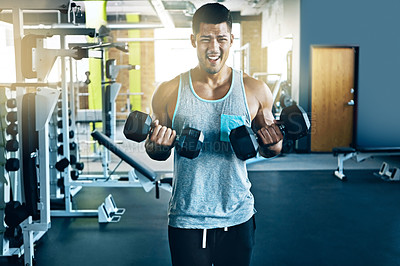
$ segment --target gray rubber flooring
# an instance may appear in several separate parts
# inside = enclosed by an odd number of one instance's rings
[[[253,256],[253,265],[374,265],[385,266],[400,265],[400,182],[386,182],[373,174],[378,170],[347,170],[348,181],[344,182],[338,180],[330,170],[310,170],[306,171],[255,171],[248,174],[253,185],[252,190],[256,200],[256,224],[256,245]],[[36,265],[44,266],[80,265],[84,266],[121,265],[170,265],[170,259],[167,236],[167,208],[169,193],[161,190],[160,199],[155,199],[154,190],[146,194],[141,188],[85,188],[74,197],[74,203],[79,209],[96,208],[108,194],[112,193],[118,207],[126,208],[126,212],[122,217],[120,222],[103,225],[98,224],[97,218],[52,218],[52,227],[36,245]],[[15,265],[1,257],[0,265]]]
[[[390,167],[400,167],[400,157],[390,156],[374,156],[360,163],[350,159],[344,163],[347,182],[342,182],[332,174],[337,167],[337,158],[330,153],[320,154],[299,154],[293,153],[266,160],[254,160],[248,164],[249,177],[253,185],[252,190],[256,200],[256,245],[254,250],[252,266],[271,265],[368,265],[385,266],[400,265],[400,182],[390,182],[384,181],[375,175],[383,161],[389,163]],[[118,223],[99,224],[97,218],[52,218],[50,230],[35,244],[36,265],[41,266],[122,266],[133,265],[158,266],[171,266],[167,235],[167,209],[170,193],[162,190],[160,198],[156,200],[154,190],[147,193],[141,188],[98,188],[83,188],[73,199],[74,207],[80,210],[97,208],[108,194],[112,194],[118,207],[125,208],[126,212]],[[173,166],[171,158],[163,163],[151,161],[144,152],[143,143],[139,144],[122,139],[121,148],[155,171],[170,172]],[[101,160],[93,158],[81,159],[85,164],[84,174],[102,173]],[[80,138],[81,155],[92,155],[94,151],[91,141]],[[130,168],[126,163],[121,163],[114,172],[127,175]],[[13,261],[0,256],[0,265],[24,265],[19,261]],[[109,167],[112,171],[118,164],[119,159],[111,155],[112,160]]]

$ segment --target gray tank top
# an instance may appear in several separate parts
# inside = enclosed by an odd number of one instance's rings
[[[234,226],[247,221],[255,213],[253,196],[250,190],[251,184],[248,178],[245,162],[236,157],[229,141],[230,130],[244,124],[250,126],[251,120],[244,89],[242,72],[233,69],[232,74],[232,83],[228,92],[223,98],[216,100],[208,100],[200,98],[193,89],[190,71],[181,74],[177,103],[174,113],[172,125],[179,135],[186,126],[201,130],[204,135],[204,144],[199,156],[194,159],[188,159],[175,153],[174,164],[174,175],[173,188],[168,210],[169,226],[183,228],[208,229]]]

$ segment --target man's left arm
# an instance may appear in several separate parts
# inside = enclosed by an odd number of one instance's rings
[[[279,128],[275,122],[274,117],[272,113],[273,101],[272,93],[268,87],[264,82],[260,81],[253,80],[253,82],[249,82],[254,86],[250,90],[250,95],[253,99],[252,103],[252,107],[255,112],[256,109],[256,114],[252,121],[252,127],[254,131],[257,135],[260,145],[259,150],[260,155],[267,158],[279,155],[282,149],[282,143],[283,135]]]

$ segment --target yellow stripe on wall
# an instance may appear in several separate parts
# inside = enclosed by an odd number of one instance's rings
[[[89,97],[89,109],[102,109],[102,100],[101,77],[101,59],[89,58],[89,64],[90,78],[91,82],[88,87]],[[106,6],[107,1],[85,1],[86,27],[99,29],[103,25],[107,25]],[[88,37],[88,42],[93,42],[93,38]],[[106,58],[103,58],[104,62],[106,61]]]

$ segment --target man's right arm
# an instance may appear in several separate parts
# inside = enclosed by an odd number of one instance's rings
[[[176,98],[175,93],[176,78],[172,80],[161,84],[156,90],[152,99],[152,108],[154,121],[152,125],[152,132],[146,140],[145,145],[146,152],[150,158],[160,161],[164,161],[168,159],[171,153],[176,136],[176,131],[172,129],[172,120],[170,116],[171,104],[173,105],[173,109],[175,109]]]

